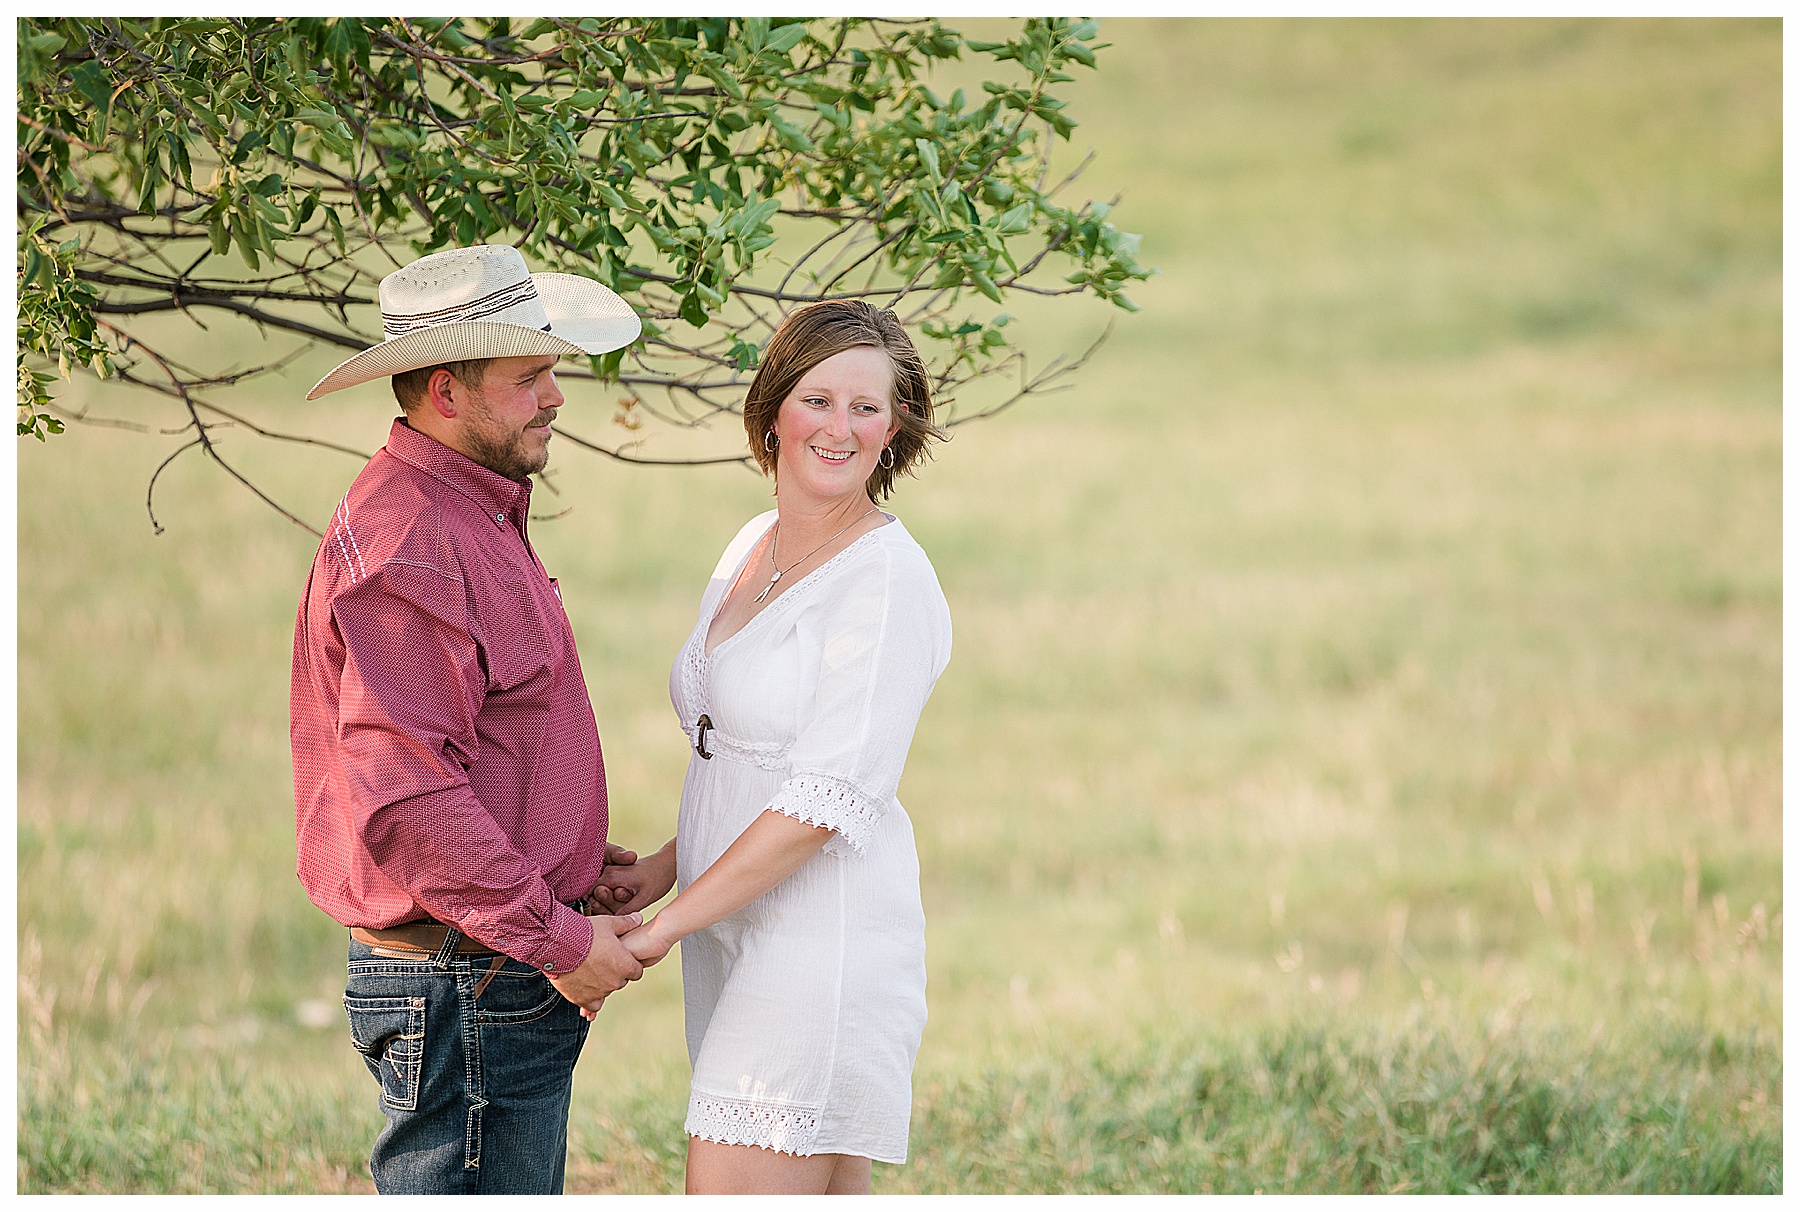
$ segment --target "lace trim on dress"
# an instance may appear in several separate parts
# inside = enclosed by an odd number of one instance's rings
[[[825,851],[842,857],[863,855],[881,817],[881,808],[862,795],[849,782],[818,775],[798,775],[785,782],[767,806],[811,825],[828,827],[837,834],[825,846]]]
[[[714,757],[743,762],[770,771],[781,771],[787,769],[787,756],[792,747],[778,742],[753,742],[738,740],[709,729],[706,740],[708,750]]]
[[[688,1135],[720,1144],[756,1146],[799,1156],[810,1155],[819,1130],[820,1114],[817,1108],[726,1098],[693,1091],[691,1095],[684,1130]]]
[[[704,631],[698,625],[678,656],[678,681],[682,702],[676,705],[683,718],[683,724],[692,739],[692,723],[684,717],[691,711],[695,718],[700,714],[700,705],[704,702],[707,677]]]

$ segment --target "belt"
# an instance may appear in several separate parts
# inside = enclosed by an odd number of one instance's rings
[[[719,757],[754,765],[769,771],[785,771],[791,746],[779,743],[742,741],[720,732],[708,714],[701,714],[688,734],[691,746],[700,758],[707,760]]]
[[[450,927],[440,922],[422,921],[379,929],[350,927],[351,938],[370,946],[401,951],[434,954],[444,946]],[[459,940],[455,953],[459,955],[498,955],[502,953],[464,934]],[[591,910],[587,897],[564,903],[585,915]]]
[[[417,922],[381,929],[350,927],[351,938],[373,947],[427,954],[434,954],[442,948],[451,927],[435,922]],[[457,955],[497,955],[494,949],[475,939],[464,936],[459,940],[456,950]]]

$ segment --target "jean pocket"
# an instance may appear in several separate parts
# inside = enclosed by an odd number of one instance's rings
[[[561,1006],[569,1004],[547,978],[534,971],[518,972],[502,971],[484,992],[477,1006],[477,1021],[487,1026],[525,1025],[536,1022],[555,1012]]]
[[[353,1044],[381,1082],[384,1105],[397,1110],[417,1110],[425,1041],[426,999],[422,997],[364,997],[348,995],[344,998]]]

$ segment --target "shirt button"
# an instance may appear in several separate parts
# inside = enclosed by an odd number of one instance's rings
[[[553,971],[555,966],[553,962],[546,962],[544,966],[544,971]]]
[[[503,526],[505,523],[505,517],[503,513],[495,513],[495,521]]]

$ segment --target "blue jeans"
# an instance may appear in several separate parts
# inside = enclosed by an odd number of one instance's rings
[[[371,1152],[370,1170],[380,1193],[555,1194],[562,1192],[572,1072],[590,1025],[540,971],[508,957],[454,955],[458,934],[454,932],[437,955],[406,960],[377,954],[367,945],[350,940],[345,1001],[353,1042],[381,1087],[380,1105],[387,1121]]]

